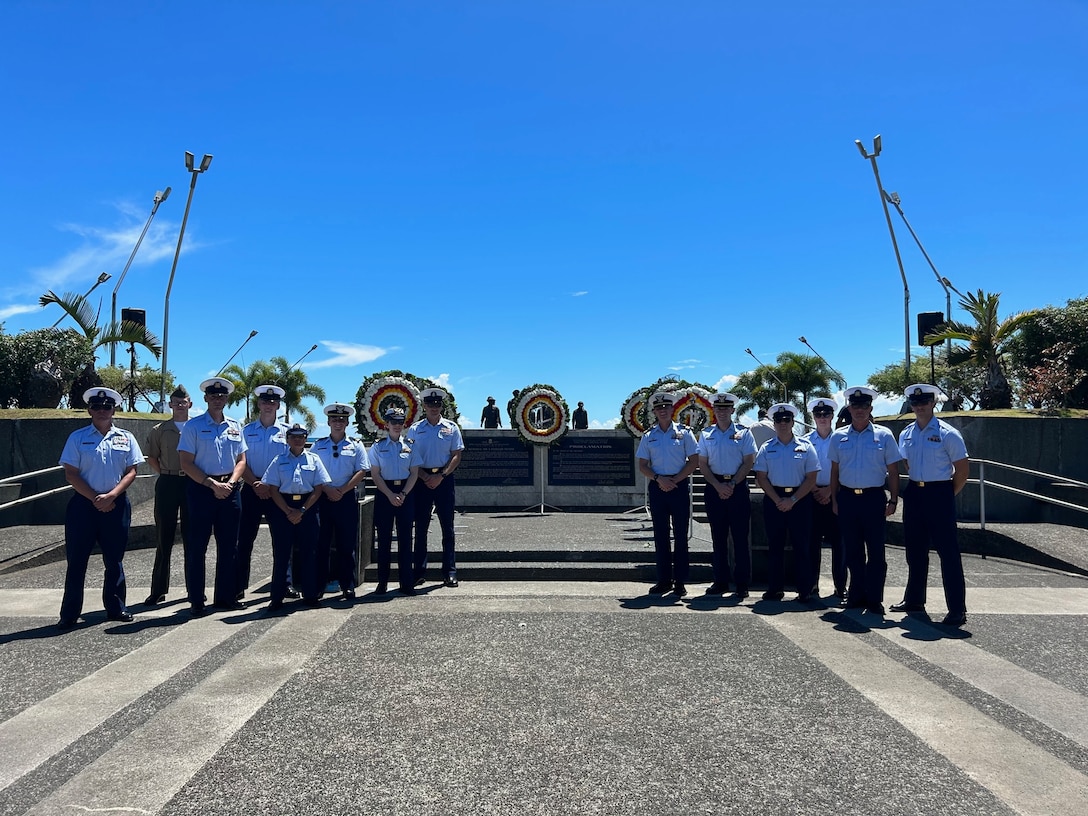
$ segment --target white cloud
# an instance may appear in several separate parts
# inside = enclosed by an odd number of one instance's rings
[[[738,375],[727,374],[722,377],[713,385],[713,389],[715,392],[724,391],[728,391],[735,385],[739,378]]]
[[[31,304],[14,304],[0,309],[0,321],[4,320],[15,315],[29,313],[37,311],[42,308],[36,303]]]
[[[579,291],[575,292],[572,292],[571,295],[573,297],[579,297],[584,296],[588,294],[588,291]]]
[[[350,343],[332,340],[321,340],[321,344],[335,356],[326,359],[304,364],[304,369],[317,369],[335,367],[349,367],[358,365],[378,359],[396,348],[387,349],[375,346]]]
[[[618,416],[604,421],[595,420],[591,420],[589,426],[592,429],[605,429],[610,430],[615,429],[617,425],[622,419]]]
[[[448,392],[451,392],[450,377],[449,373],[442,373],[436,377],[432,376],[426,378],[435,382],[437,386]]]

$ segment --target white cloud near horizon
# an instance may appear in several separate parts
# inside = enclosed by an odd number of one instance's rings
[[[316,369],[336,367],[350,367],[373,361],[380,358],[396,348],[383,348],[371,345],[357,344],[333,340],[321,340],[320,342],[333,356],[329,358],[304,364],[305,369]]]
[[[38,303],[31,303],[29,304],[14,304],[0,309],[0,321],[19,314],[30,313],[38,310],[42,308]]]
[[[581,291],[571,292],[571,297],[581,297],[590,293],[585,290]]]

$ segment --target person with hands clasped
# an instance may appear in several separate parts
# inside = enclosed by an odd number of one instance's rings
[[[329,423],[330,435],[315,441],[310,451],[320,458],[333,481],[323,489],[318,506],[320,526],[317,553],[318,584],[324,589],[328,578],[330,554],[334,539],[336,547],[335,574],[344,600],[351,600],[355,597],[359,519],[358,488],[371,468],[365,447],[362,443],[347,436],[346,431],[349,420],[355,413],[354,406],[342,403],[332,403],[323,409]]]
[[[809,553],[811,522],[811,492],[815,486],[820,467],[818,455],[810,442],[795,436],[793,431],[797,408],[791,404],[777,403],[767,411],[774,424],[776,436],[762,445],[757,454],[754,467],[757,483],[764,492],[763,511],[768,543],[768,590],[762,596],[763,600],[781,600],[784,596],[784,552],[787,536],[792,546],[797,600],[801,602],[809,602],[814,581],[811,575],[811,560]]]
[[[823,545],[826,541],[831,551],[831,565],[835,597],[842,603],[846,598],[847,567],[838,518],[832,508],[831,475],[831,463],[828,457],[836,404],[830,397],[818,397],[809,401],[808,406],[816,427],[804,437],[815,447],[821,465],[816,486],[813,490],[811,540],[812,575],[814,579],[813,594],[819,596],[819,581]]]
[[[320,585],[316,561],[319,531],[318,512],[311,512],[321,497],[325,485],[331,484],[331,478],[320,458],[305,449],[308,433],[306,428],[296,423],[286,433],[289,451],[275,456],[262,477],[262,481],[273,488],[272,499],[277,509],[272,518],[273,569],[268,610],[280,609],[287,594],[287,568],[294,551],[298,553],[296,561],[304,604],[315,607],[320,605],[323,586]]]
[[[416,595],[412,561],[414,506],[413,489],[417,483],[419,471],[419,457],[402,437],[405,421],[405,411],[397,407],[390,407],[384,413],[388,437],[374,443],[370,449],[371,476],[377,488],[374,513],[377,544],[378,582],[375,592],[381,594],[387,593],[391,564],[392,531],[396,526],[398,549],[398,575],[400,591],[406,595]]]
[[[690,502],[690,476],[698,466],[698,444],[691,429],[672,420],[675,396],[666,392],[656,392],[649,398],[656,424],[643,434],[636,451],[639,470],[650,482],[648,486],[648,500],[655,541],[657,582],[648,592],[653,595],[663,595],[671,590],[680,598],[687,594],[686,583],[689,572],[689,556],[688,541]]]
[[[58,628],[67,629],[75,626],[82,612],[87,567],[94,545],[100,546],[105,571],[102,595],[103,604],[109,620],[127,622],[134,619],[126,606],[126,581],[122,563],[127,545],[131,514],[130,504],[126,492],[135,480],[137,467],[145,459],[133,434],[112,425],[116,407],[122,403],[121,395],[112,389],[95,387],[82,394],[92,423],[69,434],[59,459],[66,479],[75,491],[66,508],[64,529],[67,566]]]

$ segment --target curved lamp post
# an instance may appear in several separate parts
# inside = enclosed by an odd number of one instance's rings
[[[169,316],[169,304],[171,291],[190,209],[198,176],[208,169],[213,159],[212,154],[204,154],[199,167],[194,167],[194,154],[185,150],[185,164],[187,169],[192,175],[191,182],[176,249],[166,290],[164,305],[164,325],[162,343],[162,359],[160,393],[160,401],[164,406],[166,402],[165,387],[167,367]]]
[[[754,354],[750,348],[746,348],[745,352],[755,360],[762,367],[766,369],[767,373],[781,385],[783,390],[783,402],[787,402],[787,385],[775,373],[771,367],[764,364]]]
[[[153,199],[153,206],[143,229],[112,293],[111,312],[111,325],[117,326],[117,298],[118,292],[155,215],[160,204],[168,198],[172,188],[168,186],[162,191],[157,191]],[[116,343],[110,343],[110,366],[116,366]]]
[[[258,334],[258,330],[252,330],[248,336],[238,348],[231,356],[221,367],[217,372],[215,376],[219,376],[247,344]]]
[[[100,285],[108,281],[111,277],[110,273],[102,272],[96,281],[83,296],[85,299]],[[56,328],[68,314],[64,313],[53,325],[52,328]]]

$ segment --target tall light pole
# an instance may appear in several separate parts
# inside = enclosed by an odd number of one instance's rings
[[[160,394],[160,402],[165,405],[166,400],[165,389],[167,366],[169,315],[169,304],[171,291],[190,209],[197,181],[198,175],[204,173],[209,167],[214,157],[210,154],[204,154],[199,167],[194,167],[194,154],[185,150],[185,164],[187,169],[191,174],[191,182],[176,249],[166,290],[164,305],[164,324],[162,348],[162,360]]]
[[[805,345],[824,363],[845,386],[846,381],[842,373],[833,367],[819,352],[814,349],[805,336],[802,335],[797,339]]]
[[[318,344],[315,343],[294,363],[287,370],[288,373],[297,368],[301,362],[315,350],[318,348]],[[284,422],[290,422],[289,406],[285,400],[284,406],[285,406]]]
[[[96,281],[83,296],[85,300],[96,288],[110,279],[111,275],[109,273],[101,272]],[[52,328],[56,328],[68,315],[66,311],[53,325]]]
[[[248,336],[238,348],[224,364],[220,368],[215,376],[219,376],[240,352],[250,340],[258,334],[258,330],[252,330]]]
[[[874,136],[872,153],[867,152],[859,139],[854,141],[863,158],[871,162],[882,206],[885,216],[903,285],[904,293],[904,323],[905,345],[905,380],[910,381],[910,297],[909,288],[889,211],[880,179],[877,163],[877,158],[881,151],[881,134]]]
[[[753,358],[761,367],[765,369],[768,374],[777,382],[782,386],[783,392],[783,402],[787,402],[787,385],[775,373],[771,367],[764,364],[754,354],[750,348],[746,348],[745,352]]]
[[[901,207],[901,199],[897,192],[888,193],[887,191],[882,191],[885,199],[895,207],[904,223],[944,291],[946,298],[946,322],[951,322],[951,294],[949,286],[939,273],[914,230],[905,215]],[[947,351],[951,352],[951,340],[947,340],[946,345]],[[920,343],[925,338],[919,338]]]
[[[153,206],[143,229],[112,293],[111,314],[111,326],[117,326],[117,297],[118,291],[150,226],[160,204],[168,198],[171,192],[171,187],[167,186],[164,191],[157,191],[153,199]],[[116,343],[110,343],[110,366],[116,366]]]

